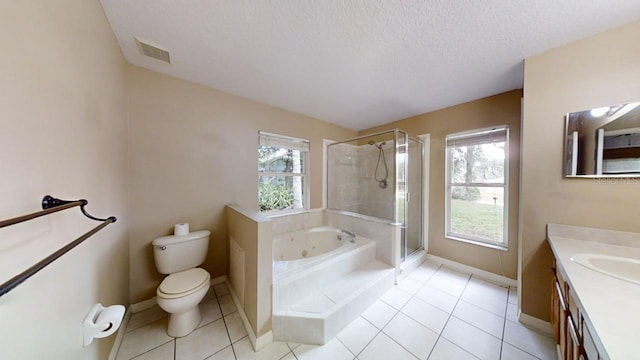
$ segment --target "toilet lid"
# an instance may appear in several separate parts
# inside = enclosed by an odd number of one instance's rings
[[[198,268],[191,269],[172,274],[165,278],[160,285],[159,289],[162,293],[169,294],[178,294],[186,292],[198,287],[203,283],[209,280],[210,274],[202,268]]]

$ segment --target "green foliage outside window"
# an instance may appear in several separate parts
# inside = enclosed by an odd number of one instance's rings
[[[268,146],[258,146],[258,168],[259,176],[258,205],[261,212],[277,211],[297,209],[303,208],[302,171],[304,167],[305,154],[300,151],[278,147]]]
[[[284,210],[290,208],[294,201],[294,194],[292,188],[281,185],[274,185],[266,182],[259,184],[259,190],[258,203],[260,211],[279,210]]]

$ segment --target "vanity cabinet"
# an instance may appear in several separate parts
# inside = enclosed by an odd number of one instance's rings
[[[636,233],[554,224],[547,224],[547,239],[553,255],[551,279],[549,284],[551,292],[551,319],[559,359],[618,360],[640,360],[640,332],[638,326],[640,315],[640,286],[633,280],[639,273],[630,267],[631,262],[635,267],[640,258],[640,233]]]
[[[590,332],[582,316],[577,299],[573,291],[565,280],[565,276],[560,268],[556,267],[555,258],[552,269],[551,316],[551,323],[553,328],[554,338],[558,347],[559,359],[568,360],[600,360],[598,352],[595,346]]]

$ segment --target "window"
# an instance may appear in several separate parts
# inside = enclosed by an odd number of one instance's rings
[[[309,147],[309,141],[306,140],[259,131],[258,158],[258,203],[260,212],[272,215],[308,209],[308,181],[307,174]]]
[[[501,249],[507,249],[508,199],[508,128],[507,126],[446,135],[446,237],[453,239]]]

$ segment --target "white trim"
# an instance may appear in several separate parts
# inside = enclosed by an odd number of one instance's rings
[[[288,140],[292,142],[304,142],[308,143],[311,142],[307,139],[291,136],[273,133],[265,131],[259,130],[258,132],[259,136],[267,138],[274,138],[280,140],[278,139]]]
[[[423,249],[409,255],[407,256],[406,260],[401,262],[400,266],[401,270],[400,274],[397,279],[397,283],[405,279],[413,270],[417,268],[426,260],[428,255],[426,250]]]
[[[422,243],[424,251],[428,251],[429,237],[429,207],[430,185],[430,134],[417,135],[423,142],[423,176],[422,180],[423,182],[422,186],[423,208],[422,213],[423,217],[422,236]]]
[[[459,236],[453,233],[445,236],[446,239],[458,241],[476,245],[490,248],[503,251],[508,251],[507,244],[495,242],[491,242],[485,241],[475,240],[468,238],[466,238],[462,235]]]
[[[463,264],[454,261],[430,254],[427,255],[427,260],[432,260],[436,262],[440,263],[450,268],[466,273],[471,273],[481,279],[500,284],[507,286],[516,286],[517,282],[516,280],[500,275],[495,274],[487,271]]]
[[[212,278],[210,281],[211,286],[217,285],[222,283],[226,283],[228,284],[226,275],[222,275],[215,278]]]
[[[449,147],[445,145],[445,238],[460,241],[466,242],[481,246],[507,251],[509,246],[509,201],[510,175],[509,170],[510,148],[510,129],[508,125],[503,125],[499,126],[473,130],[445,135],[445,143],[450,138],[471,137],[476,134],[481,135],[481,134],[495,131],[505,131],[505,146],[504,150],[505,156],[503,174],[503,183],[451,183],[452,167],[450,167],[450,161],[451,159]],[[456,234],[451,231],[451,191],[453,186],[482,187],[494,187],[503,189],[503,231],[502,242],[492,241],[486,241],[482,239],[463,234]]]
[[[259,132],[259,146],[273,147],[278,148],[296,150],[302,152],[310,152],[310,141],[307,139],[299,138],[260,131]]]
[[[226,283],[227,286],[232,299],[243,324],[248,335],[248,337],[253,348],[256,352],[262,349],[273,342],[273,333],[271,329],[265,334],[259,337],[256,336],[247,317],[241,304],[239,300],[235,294],[226,276],[223,276],[219,278],[223,278],[222,282]]]
[[[126,331],[126,328],[130,319],[131,315],[133,311],[130,306],[129,311],[126,311],[122,322],[118,330],[116,338],[112,346],[111,350],[109,354],[108,360],[115,360],[123,339]]]
[[[517,281],[517,303],[522,305],[522,281],[523,271],[522,267],[523,261],[522,244],[524,221],[524,215],[523,207],[524,201],[523,190],[523,161],[519,161],[518,178],[518,214],[517,239],[517,275],[516,273]],[[519,159],[524,159],[524,111],[524,96],[522,96],[520,103],[520,123],[518,147]]]
[[[520,307],[518,310],[518,318],[520,323],[546,335],[553,336],[553,331],[552,327],[550,323],[535,317],[525,314],[521,312]]]
[[[445,137],[445,146],[447,138],[453,140],[462,138],[473,137],[491,133],[496,133],[504,130],[508,131],[509,125],[499,125],[497,126],[492,126],[483,128],[464,131],[455,133],[447,134]]]
[[[328,159],[328,146],[337,141],[327,139],[323,139],[323,148],[322,161],[323,165],[322,172],[322,208],[325,209],[327,208],[328,184],[327,185]]]
[[[150,299],[144,300],[140,302],[130,305],[130,309],[132,313],[137,313],[151,308],[157,304],[157,299],[155,296]]]

